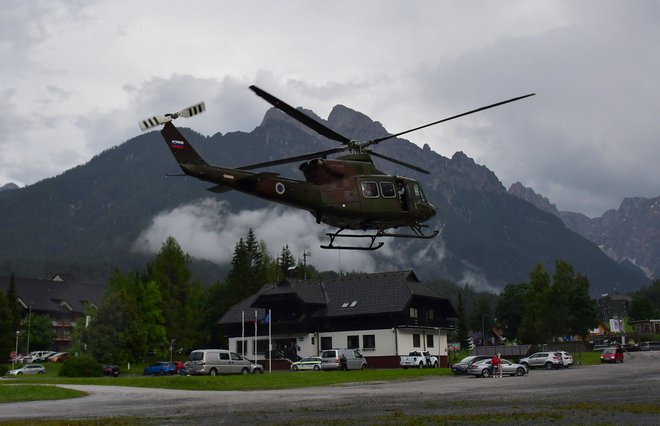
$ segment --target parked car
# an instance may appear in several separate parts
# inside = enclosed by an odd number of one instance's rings
[[[605,363],[606,362],[611,363],[624,362],[624,354],[623,350],[619,347],[611,347],[603,350],[603,351],[600,357],[601,363]]]
[[[172,361],[172,362],[175,366],[177,374],[178,373],[183,369],[184,365],[182,362],[178,361]]]
[[[528,368],[542,367],[550,370],[559,368],[564,366],[561,352],[549,351],[551,352],[538,352],[520,360],[520,363],[524,365]]]
[[[467,370],[467,374],[473,375],[479,377],[489,377],[492,375],[491,370],[491,358],[469,364]],[[514,363],[505,359],[501,359],[502,375],[518,376],[522,376],[528,373],[528,367],[523,364]]]
[[[574,363],[572,355],[568,352],[564,351],[556,351],[561,354],[562,363],[564,368],[568,368],[574,364]]]
[[[42,353],[34,358],[32,362],[47,362],[50,357],[56,354],[56,352],[52,351],[42,351]]]
[[[144,375],[172,375],[176,373],[176,369],[175,365],[171,362],[156,362],[144,368]]]
[[[45,374],[46,370],[44,366],[40,364],[28,364],[20,368],[8,371],[7,374],[11,375],[34,374]]]
[[[643,351],[649,351],[660,350],[660,341],[649,341],[645,342],[640,343],[640,350]]]
[[[54,354],[48,358],[48,362],[56,363],[57,362],[63,362],[67,360],[69,356],[70,355],[66,352],[59,352]]]
[[[263,365],[254,363],[238,354],[224,349],[199,349],[191,352],[187,361],[183,364],[187,374],[194,375],[209,375],[214,376],[220,374],[246,374],[251,373],[256,374],[260,374],[264,372]]]
[[[308,357],[300,360],[291,364],[290,368],[292,371],[305,370],[309,370],[320,371],[321,369],[322,359],[319,357]]]
[[[472,363],[475,363],[479,361],[492,358],[490,356],[482,355],[475,356],[469,356],[464,358],[460,361],[458,363],[452,364],[451,369],[454,374],[466,374],[468,366]]]
[[[108,365],[103,365],[103,374],[107,376],[109,376],[118,377],[120,373],[120,368],[116,365],[112,365],[106,364]]]
[[[324,350],[321,355],[322,361],[321,369],[326,370],[338,370],[344,368],[348,370],[355,369],[363,369],[367,367],[367,360],[359,351],[355,349],[338,348],[334,349]],[[342,356],[345,357],[346,361],[345,367],[342,366]]]
[[[413,351],[408,354],[400,357],[400,365],[405,369],[410,367],[423,368],[427,367],[431,368],[438,368],[439,364],[438,358],[430,353],[429,351]]]

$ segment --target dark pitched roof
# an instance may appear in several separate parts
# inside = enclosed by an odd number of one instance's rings
[[[70,310],[81,313],[84,312],[84,304],[90,302],[98,305],[102,296],[104,291],[102,286],[73,281],[68,280],[56,275],[50,280],[46,280],[15,277],[15,285],[17,297],[25,305],[31,305],[33,311],[50,312],[58,312],[64,310]],[[10,281],[10,277],[0,277],[0,289],[6,292],[9,286]]]
[[[444,311],[454,316],[455,312],[448,300],[421,283],[413,271],[402,271],[348,276],[322,281],[309,281],[294,279],[285,279],[279,283],[266,285],[255,294],[234,305],[218,322],[222,324],[236,323],[241,321],[243,311],[253,311],[256,306],[269,306],[268,301],[281,296],[297,298],[304,304],[324,306],[324,309],[317,311],[316,316],[333,317],[397,313],[405,309],[413,297],[434,298],[444,305]],[[259,318],[263,318],[263,309],[260,309]]]

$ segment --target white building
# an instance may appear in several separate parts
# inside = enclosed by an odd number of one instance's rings
[[[270,327],[273,369],[288,368],[289,361],[299,356],[316,356],[324,349],[337,348],[357,348],[367,357],[369,366],[377,368],[399,367],[399,356],[414,350],[427,350],[438,356],[441,365],[447,366],[447,334],[454,324],[456,313],[448,299],[421,283],[412,270],[351,276],[328,280],[310,281],[287,278],[278,283],[266,285],[257,293],[235,305],[220,319],[219,324],[224,325],[230,349],[243,354],[250,359],[267,360],[269,355],[268,340]]]

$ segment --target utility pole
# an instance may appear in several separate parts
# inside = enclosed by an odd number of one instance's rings
[[[28,306],[29,311],[28,318],[28,326],[27,337],[27,341],[26,345],[27,345],[26,351],[26,355],[28,355],[29,357],[30,351],[30,347],[29,349],[30,343],[30,336],[31,316],[31,308],[32,302],[30,302],[30,304]],[[31,359],[30,362],[32,361]]]
[[[307,265],[306,261],[307,257],[310,257],[311,255],[312,254],[306,251],[308,250],[304,250],[303,253],[303,267],[304,277],[305,281],[307,279],[306,274],[306,265]]]

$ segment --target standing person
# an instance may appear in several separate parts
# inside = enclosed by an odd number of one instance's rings
[[[347,359],[345,355],[343,354],[342,353],[340,360],[340,370],[342,371],[346,371],[348,370],[347,363]]]
[[[502,363],[501,354],[499,353],[497,354],[498,362],[498,377],[501,378],[503,377],[502,367]]]
[[[499,363],[500,358],[499,358],[498,354],[494,354],[492,358],[491,359],[491,368],[490,366],[491,372],[491,377],[496,377],[496,372],[498,371]]]

